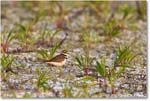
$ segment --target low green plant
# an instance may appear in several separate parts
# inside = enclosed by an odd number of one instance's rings
[[[7,38],[5,43],[9,44],[14,38],[13,32],[14,30],[13,28],[8,34]]]
[[[146,16],[147,14],[146,13],[147,9],[146,11],[147,7],[147,2],[145,1],[136,1],[136,9],[138,14],[138,18],[143,19],[141,20],[146,20],[147,17]]]
[[[56,53],[57,49],[58,49],[58,45],[56,45],[54,46],[47,51],[48,50],[42,49],[39,51],[38,52],[37,50],[38,54],[40,54],[42,60],[49,60],[53,58],[55,53]],[[50,54],[48,54],[48,51],[50,51]]]
[[[94,48],[92,47],[95,46],[100,40],[98,36],[98,33],[91,33],[83,32],[81,36],[81,40],[83,40],[82,43],[82,44],[85,49],[89,48],[88,49]]]
[[[15,40],[14,34],[13,33],[14,29],[15,28],[11,29],[9,33],[8,32],[8,36],[7,33],[5,37],[5,34],[3,35],[1,39],[2,39],[1,48],[2,46],[2,52],[5,53],[6,53],[9,46],[9,45],[14,38]]]
[[[2,68],[10,68],[12,63],[14,60],[14,56],[12,55],[2,54],[1,61]]]
[[[100,62],[98,61],[96,61],[96,66],[95,66],[97,71],[104,79],[104,86],[106,87],[107,86],[106,81],[106,77],[107,79],[108,73],[106,68],[107,66],[106,67],[106,62],[105,58],[102,58]]]
[[[89,55],[77,55],[79,56],[75,56],[75,59],[77,63],[76,65],[77,65],[79,69],[84,70],[84,74],[85,72],[86,76],[88,71],[86,70],[92,66],[92,62],[94,61],[94,58],[89,57]]]
[[[18,39],[17,44],[21,45],[23,48],[29,48],[29,45],[32,46],[36,43],[37,39],[33,36],[30,34],[29,33],[29,32],[31,25],[25,25],[18,23],[16,23],[14,28],[13,29],[10,33],[14,33],[13,36],[8,39],[8,41],[11,41],[13,39]]]
[[[116,57],[113,64],[107,68],[106,69],[107,65],[105,61],[107,61],[103,58],[100,62],[96,61],[96,69],[98,72],[104,79],[105,84],[107,85],[105,80],[108,79],[110,86],[111,84],[112,89],[112,93],[115,93],[115,89],[114,91],[115,86],[114,84],[115,82],[120,76],[122,74],[126,71],[127,68],[131,68],[133,67],[132,64],[133,59],[138,55],[134,54],[132,50],[130,49],[132,48],[126,47],[119,47],[117,52]]]
[[[135,7],[137,6],[131,6],[126,4],[124,5],[123,5],[119,7],[119,11],[122,13],[123,11],[123,15],[122,20],[124,20],[128,19],[133,18],[135,12],[136,15],[135,10],[137,9]]]
[[[89,33],[85,32],[84,34],[83,32],[83,39],[85,42],[92,43],[97,43],[99,41],[98,34],[99,33]]]
[[[66,81],[64,86],[63,93],[65,98],[70,98],[74,97],[73,92],[73,86],[70,85],[70,87],[67,86],[69,85],[67,81]]]
[[[84,82],[84,83],[88,81],[95,81],[96,79],[94,77],[90,76],[86,76],[81,78],[80,79],[75,81],[74,83],[79,83]],[[79,85],[77,86],[81,86],[83,85]],[[89,85],[88,85],[89,87],[91,86]]]
[[[111,20],[105,23],[102,29],[103,29],[103,34],[109,37],[110,38],[117,36],[120,34],[121,34],[120,29],[118,27],[118,21],[114,19],[111,19]]]
[[[91,1],[88,1],[87,4],[88,6],[90,6],[91,8],[95,13],[93,13],[96,14],[99,18],[102,18],[103,16],[106,16],[106,14],[108,14],[110,12],[111,9],[110,9],[110,6],[108,6],[110,2],[104,2],[104,1],[98,2],[99,1],[91,2]],[[100,12],[100,9],[104,9]],[[100,6],[100,5],[103,5],[103,6]],[[100,7],[99,6],[100,6]]]
[[[101,62],[96,61],[96,70],[97,70],[100,75],[101,73],[101,76],[106,77],[107,74],[106,69],[106,61],[103,57],[101,61]]]
[[[14,56],[12,55],[8,55],[4,53],[3,53],[1,57],[1,61],[2,71],[9,72],[16,74],[17,73],[12,70],[15,68],[17,67],[15,66],[14,65],[12,69],[12,64],[14,61]]]
[[[31,98],[31,94],[25,93],[23,96],[23,98]]]
[[[49,37],[51,40],[62,30],[58,29],[57,30],[53,32],[50,30],[45,30],[42,37],[43,39]]]
[[[16,26],[16,31],[18,28],[19,32],[14,36],[19,39],[18,43],[22,44],[24,44],[22,45],[27,44],[27,29],[24,25],[17,23]]]
[[[46,29],[45,31],[45,28],[43,32],[39,38],[39,40],[41,40],[45,42],[47,41],[47,43],[51,44],[52,46],[54,38],[61,30],[59,29],[53,32],[53,31]]]
[[[47,74],[49,70],[47,69],[46,69],[39,75],[38,79],[37,86],[39,90],[40,88],[44,89],[44,91],[50,88],[47,82],[47,81],[51,79],[50,77],[47,77],[46,73]]]
[[[114,85],[113,85],[115,81],[119,78],[122,73],[124,73],[127,68],[132,68],[133,67],[132,62],[137,55],[138,54],[134,54],[132,50],[130,49],[132,48],[126,47],[119,47],[117,52],[113,67],[109,70],[109,76],[108,77],[109,81],[113,88]],[[117,66],[119,68],[117,71]]]
[[[123,66],[130,67],[130,64],[136,56],[133,52],[130,47],[119,47],[118,49],[114,63],[115,68],[117,66]]]

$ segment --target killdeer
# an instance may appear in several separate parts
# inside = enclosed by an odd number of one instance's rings
[[[55,57],[50,60],[46,61],[46,63],[48,63],[50,65],[57,66],[55,67],[60,67],[64,65],[65,65],[66,61],[68,55],[66,50],[63,50],[61,54],[55,56]]]

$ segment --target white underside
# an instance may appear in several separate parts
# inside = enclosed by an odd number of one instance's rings
[[[60,67],[64,65],[65,65],[66,61],[65,59],[64,61],[60,62],[47,62],[48,64]]]

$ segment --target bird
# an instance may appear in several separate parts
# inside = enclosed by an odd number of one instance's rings
[[[66,64],[66,60],[68,55],[66,50],[64,50],[60,53],[62,54],[57,55],[51,59],[46,61],[47,64],[50,65],[58,67],[61,67],[65,65]]]

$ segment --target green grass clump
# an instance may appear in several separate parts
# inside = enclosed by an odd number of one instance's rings
[[[84,70],[84,74],[87,75],[88,75],[88,69],[92,67],[92,64],[94,60],[94,58],[92,58],[87,54],[85,55],[78,55],[74,57],[77,63],[77,65],[76,63],[77,67],[81,70]]]
[[[111,19],[111,20],[105,23],[103,27],[103,34],[111,38],[114,37],[115,37],[121,34],[121,30],[118,28],[118,24],[119,24],[117,20],[113,19]]]
[[[52,45],[54,40],[54,37],[62,30],[59,30],[59,29],[53,32],[50,30],[44,29],[44,30],[41,35],[38,39],[44,41],[46,41]]]
[[[31,98],[32,97],[31,94],[25,93],[23,96],[23,98]]]
[[[49,60],[53,58],[55,53],[56,53],[57,49],[58,49],[58,45],[55,45],[55,46],[49,49],[50,53],[49,55],[48,52],[48,51],[44,49],[42,49],[39,51],[36,52],[40,55],[40,59],[43,60]]]
[[[136,8],[133,6],[131,6],[126,4],[122,6],[120,6],[119,11],[124,13],[123,14],[122,20],[126,20],[129,19],[127,20],[134,18],[133,16],[135,16],[132,14],[137,14],[135,12]]]
[[[107,61],[103,58],[100,62],[98,61],[96,61],[96,66],[95,66],[97,71],[104,79],[105,86],[107,85],[106,83],[106,79],[108,80],[110,85],[111,85],[112,89],[112,93],[116,93],[115,92],[114,90],[115,86],[114,84],[116,80],[118,80],[122,73],[123,74],[126,70],[127,68],[131,68],[133,67],[132,62],[133,60],[137,55],[134,54],[132,50],[128,47],[119,47],[117,52],[116,57],[113,64],[111,66],[107,66],[106,62],[104,61]]]
[[[81,56],[76,56],[75,58],[77,62],[77,66],[81,69],[90,67],[93,61],[93,59],[87,56],[85,56],[79,55]]]
[[[44,91],[50,88],[47,82],[49,79],[50,81],[50,77],[47,77],[46,73],[47,74],[49,70],[47,69],[41,73],[38,78],[37,87],[38,89],[42,88]]]
[[[6,70],[7,68],[11,68],[11,65],[14,60],[14,56],[12,55],[2,54],[1,61],[2,68]]]
[[[83,40],[85,41],[85,45],[86,43],[89,44],[95,43],[99,42],[98,33],[88,33],[87,32],[83,33],[82,37],[83,35]]]

